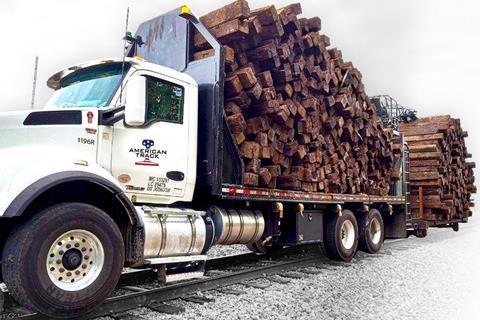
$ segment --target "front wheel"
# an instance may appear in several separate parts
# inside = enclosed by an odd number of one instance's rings
[[[87,313],[109,296],[116,285],[121,274],[124,261],[124,248],[122,236],[116,224],[105,212],[88,204],[76,203],[66,203],[52,206],[44,210],[16,230],[9,237],[4,248],[2,269],[4,280],[10,293],[19,304],[51,317],[60,318],[74,317]]]
[[[358,227],[356,219],[353,213],[349,210],[343,210],[341,215],[336,215],[328,220],[326,226],[324,244],[325,253],[328,257],[336,260],[351,261],[356,253],[358,242]]]

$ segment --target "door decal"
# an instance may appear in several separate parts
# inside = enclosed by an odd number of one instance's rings
[[[155,144],[154,140],[148,139],[144,139],[141,144],[146,148],[130,148],[129,152],[134,154],[138,158],[143,159],[143,160],[135,162],[135,165],[142,166],[160,166],[157,162],[150,160],[153,159],[160,159],[160,155],[167,155],[167,150],[161,150],[152,148]]]

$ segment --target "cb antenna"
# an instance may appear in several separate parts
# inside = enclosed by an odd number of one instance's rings
[[[125,31],[124,35],[125,35],[123,44],[123,48],[122,67],[121,86],[120,95],[120,104],[122,103],[123,87],[124,89],[123,81],[125,76],[124,71],[125,73],[125,62],[127,51],[127,38],[129,18],[129,7],[127,7],[126,19],[125,24]]]
[[[37,56],[36,55],[35,60],[34,73],[32,90],[31,103],[31,109],[34,109],[35,103],[36,88],[38,69],[39,57]]]

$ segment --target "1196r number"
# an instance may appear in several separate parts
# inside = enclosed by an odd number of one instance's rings
[[[93,145],[95,144],[95,140],[93,139],[82,138],[78,138],[78,143],[89,145]]]

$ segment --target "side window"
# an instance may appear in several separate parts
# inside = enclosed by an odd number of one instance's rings
[[[147,93],[147,103],[146,122],[160,121],[176,123],[183,123],[184,90],[182,86],[165,81],[157,79],[151,77],[147,77],[146,89]]]

